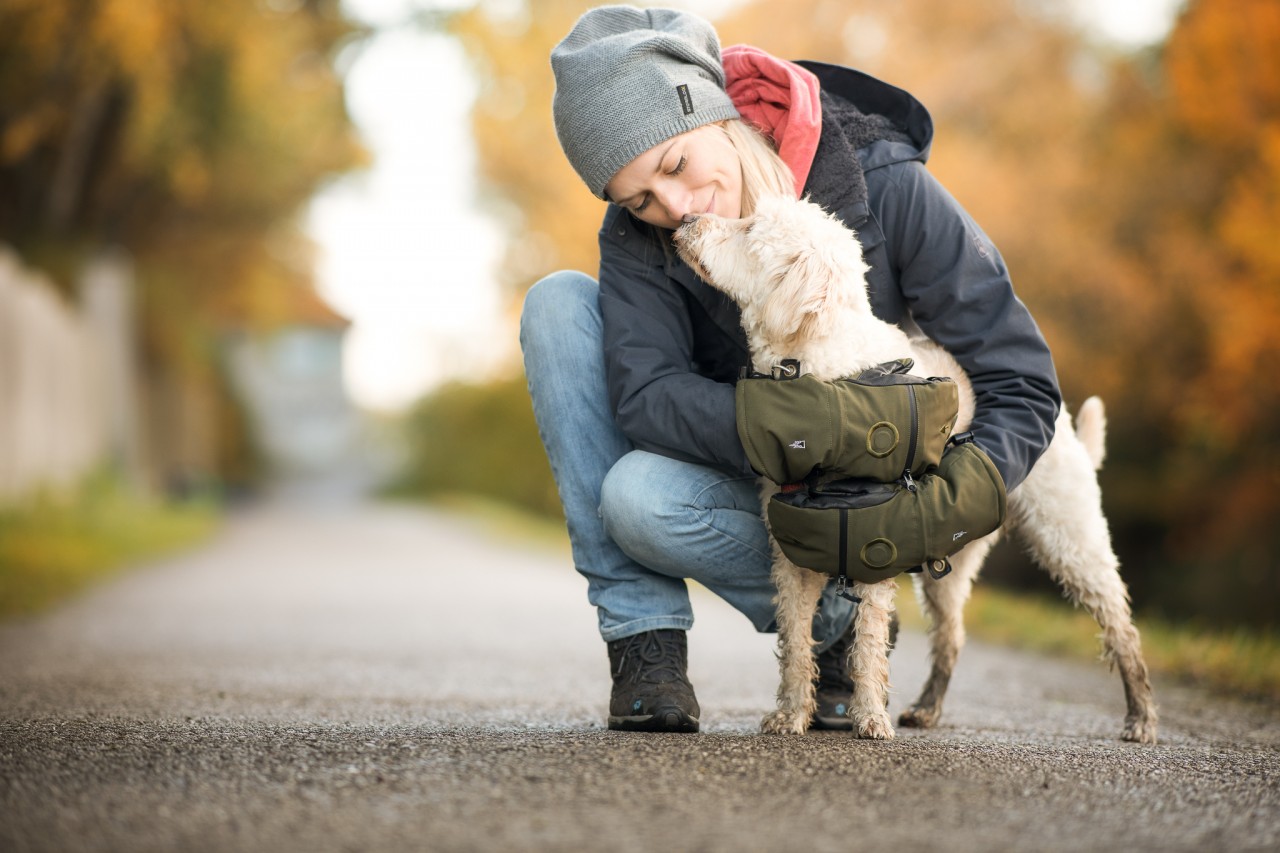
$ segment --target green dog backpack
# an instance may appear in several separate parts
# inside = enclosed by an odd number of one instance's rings
[[[875,366],[852,378],[825,381],[801,374],[798,362],[784,361],[771,375],[755,374],[742,377],[735,387],[736,423],[739,436],[753,470],[779,484],[798,483],[816,475],[824,479],[863,478],[885,482],[896,480],[906,472],[916,476],[939,463],[958,415],[958,388],[950,378],[923,378],[907,374],[913,363],[908,358]]]
[[[948,570],[947,558],[969,543],[996,530],[1006,518],[1007,498],[1003,479],[987,455],[965,434],[944,453],[938,467],[917,479],[903,478],[895,482],[878,482],[862,478],[833,481],[821,485],[780,492],[770,499],[767,510],[772,535],[787,558],[797,565],[843,579],[840,590],[848,579],[872,583],[924,566],[938,578]]]

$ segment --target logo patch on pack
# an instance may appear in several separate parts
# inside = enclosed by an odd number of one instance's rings
[[[676,88],[684,115],[689,115],[694,112],[694,108],[688,85],[686,84],[679,84]]]
[[[787,446],[792,449],[806,449],[806,445],[805,440],[796,440]]]

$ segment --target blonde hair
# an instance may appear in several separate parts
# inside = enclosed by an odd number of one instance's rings
[[[779,195],[791,198],[796,198],[795,179],[790,169],[778,155],[772,141],[754,127],[739,118],[716,123],[724,131],[739,156],[742,171],[741,216],[746,217],[753,213],[758,199],[767,195]]]

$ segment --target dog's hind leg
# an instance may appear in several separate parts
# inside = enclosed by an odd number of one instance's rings
[[[777,591],[775,598],[778,628],[778,652],[780,679],[777,695],[777,709],[764,717],[760,725],[763,732],[777,734],[805,734],[816,710],[816,681],[818,674],[812,629],[812,621],[827,579],[826,575],[797,567],[780,554],[775,543],[775,556],[772,575]]]
[[[928,633],[930,644],[930,674],[919,696],[899,717],[899,725],[924,728],[935,726],[940,718],[944,699],[960,652],[965,642],[963,611],[975,581],[991,549],[1000,537],[998,532],[971,543],[950,558],[952,571],[938,581],[918,574],[914,580],[917,596],[929,622]]]
[[[858,738],[889,739],[894,737],[892,723],[886,710],[889,686],[889,672],[888,659],[890,624],[893,614],[897,588],[896,580],[887,580],[872,584],[853,583],[851,590],[861,600],[856,609],[853,640],[850,652],[850,670],[854,686],[849,714]]]
[[[1033,559],[1059,583],[1072,601],[1084,607],[1101,626],[1105,660],[1119,668],[1125,691],[1127,709],[1122,739],[1153,744],[1157,737],[1158,717],[1138,632],[1132,620],[1128,592],[1119,572],[1119,562],[1113,550],[1093,467],[1086,450],[1072,433],[1059,425],[1059,434],[1021,488],[1010,495],[1010,518]]]

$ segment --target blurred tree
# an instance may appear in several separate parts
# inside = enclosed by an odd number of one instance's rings
[[[508,234],[508,246],[500,276],[513,293],[522,294],[532,283],[551,271],[568,267],[594,272],[599,262],[594,238],[605,209],[584,187],[560,151],[551,119],[551,100],[554,89],[548,54],[582,12],[596,4],[577,0],[529,0],[525,2],[483,0],[453,19],[450,28],[465,46],[477,72],[481,87],[472,116],[483,197]]]
[[[311,285],[309,248],[295,222],[300,207],[326,177],[360,164],[362,155],[343,105],[341,85],[333,69],[334,54],[357,32],[339,13],[339,0],[229,0],[217,3],[169,3],[158,0],[7,0],[0,8],[0,237],[69,288],[84,260],[104,245],[122,245],[133,255],[138,273],[140,318],[149,381],[160,377],[203,388],[230,406],[214,362],[214,333],[223,324],[266,326],[288,319],[297,294]]]
[[[1275,623],[1280,574],[1273,556],[1280,542],[1273,520],[1280,516],[1280,369],[1280,274],[1275,237],[1280,220],[1280,7],[1272,0],[1198,0],[1187,6],[1150,74],[1132,66],[1118,70],[1103,123],[1112,145],[1095,147],[1099,170],[1109,178],[1093,212],[1138,278],[1151,310],[1132,317],[1115,355],[1138,367],[1130,382],[1145,406],[1139,417],[1120,425],[1124,456],[1112,455],[1118,497],[1135,530],[1145,530],[1151,576],[1162,578],[1161,602],[1173,612]]]

